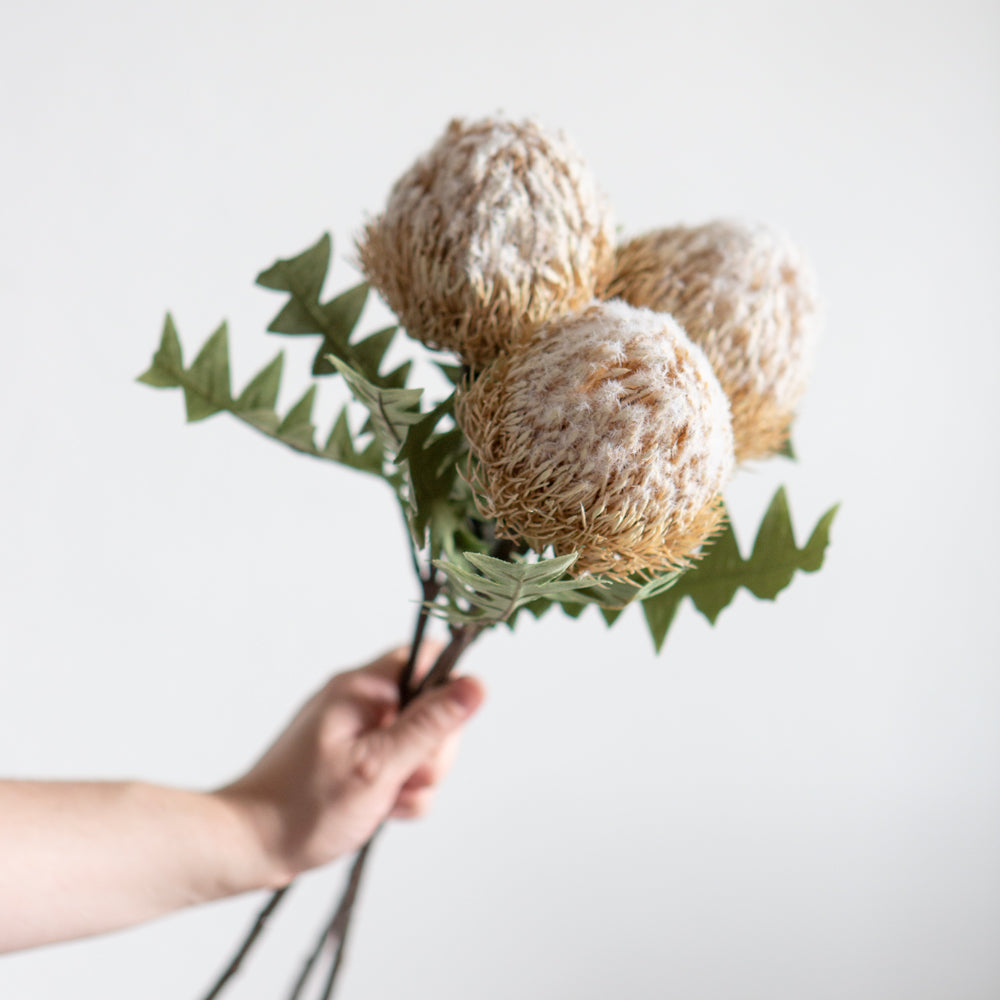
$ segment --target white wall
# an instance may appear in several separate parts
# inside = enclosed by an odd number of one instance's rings
[[[186,428],[179,397],[137,385],[170,307],[189,352],[227,316],[238,386],[282,345],[289,351],[286,404],[303,388],[310,349],[261,332],[280,300],[251,286],[256,271],[332,229],[339,246],[334,286],[355,280],[345,258],[365,213],[377,212],[393,179],[455,114],[532,114],[571,133],[614,201],[626,231],[731,214],[769,219],[793,231],[815,259],[830,308],[827,335],[796,436],[800,464],[776,461],[744,475],[730,494],[738,526],[751,531],[776,485],[787,483],[801,533],[835,500],[843,501],[824,572],[800,579],[772,606],[742,595],[713,630],[688,607],[659,659],[634,613],[607,632],[593,615],[576,624],[555,618],[487,638],[468,660],[492,690],[432,818],[386,836],[366,885],[342,997],[754,1000],[986,1000],[1000,991],[1000,827],[997,464],[1000,21],[995,3],[551,3],[287,4],[39,2],[7,10],[0,36],[0,316],[0,774],[142,778],[205,787],[242,769],[321,678],[407,636],[414,595],[397,515],[379,484],[285,453],[224,417]],[[195,998],[258,906],[259,898],[238,899],[122,934],[0,960],[2,998]],[[233,998],[281,996],[340,873],[327,871],[304,882]]]

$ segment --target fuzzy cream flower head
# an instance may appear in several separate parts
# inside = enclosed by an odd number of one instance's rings
[[[722,515],[718,494],[734,468],[733,442],[728,401],[703,352],[691,342],[670,316],[616,302],[598,303],[579,314],[549,322],[513,353],[502,356],[459,394],[455,413],[472,449],[469,474],[483,516],[496,519],[498,536],[524,540],[538,552],[551,545],[557,554],[580,553],[573,572],[603,574],[621,578],[633,573],[654,573],[684,565],[719,525]]]
[[[363,272],[395,312],[409,334],[432,347],[456,352],[467,363],[479,368],[546,320],[580,309],[603,291],[614,269],[614,233],[610,213],[583,161],[563,136],[545,132],[537,123],[487,119],[471,123],[453,120],[440,140],[395,183],[384,213],[367,226],[358,244]]]
[[[672,227],[638,237],[618,248],[615,277],[606,294],[632,304],[671,313],[692,339],[704,349],[731,401],[737,460],[770,456],[783,447],[804,389],[818,327],[816,295],[812,273],[796,248],[784,235],[766,226],[721,221],[698,227]]]

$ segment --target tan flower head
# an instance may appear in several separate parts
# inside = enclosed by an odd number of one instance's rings
[[[441,139],[400,178],[393,188],[384,213],[367,226],[358,244],[363,272],[398,316],[408,333],[432,347],[454,351],[466,362],[480,368],[511,343],[550,318],[581,309],[605,288],[614,268],[614,235],[610,214],[581,158],[562,136],[544,132],[536,123],[488,119],[476,122],[452,121]]]
[[[692,344],[670,316],[616,302],[594,304],[583,313],[549,322],[510,355],[502,355],[460,394],[455,412],[471,446],[470,477],[484,516],[496,519],[499,536],[524,540],[538,552],[551,545],[557,554],[580,553],[574,571],[625,576],[634,572],[652,573],[683,565],[721,522],[718,494],[733,469],[734,457],[728,402],[703,352]]]
[[[606,296],[672,314],[691,338],[705,350],[731,402],[737,457],[739,461],[771,455],[783,447],[805,386],[817,327],[817,302],[812,273],[788,238],[765,226],[718,221],[699,227],[676,227],[642,235],[621,246],[617,253],[616,274]]]

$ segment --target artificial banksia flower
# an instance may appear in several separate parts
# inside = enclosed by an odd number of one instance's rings
[[[617,302],[594,304],[583,313],[549,322],[509,355],[502,355],[459,393],[455,413],[472,449],[469,475],[482,515],[496,519],[498,536],[524,540],[538,552],[551,545],[557,555],[579,552],[574,573],[605,573],[621,579],[632,573],[652,574],[683,566],[719,525],[722,515],[719,493],[734,467],[733,443],[728,402],[702,350],[691,343],[671,317]]]
[[[805,385],[817,324],[817,304],[812,273],[788,238],[763,225],[715,222],[699,227],[673,227],[637,237],[618,249],[615,276],[606,294],[634,305],[671,313],[692,340],[705,350],[731,403],[737,460],[765,457],[782,449]]]
[[[608,284],[614,267],[614,235],[610,213],[583,161],[563,137],[545,132],[536,123],[486,119],[470,123],[454,119],[436,145],[401,177],[393,188],[384,213],[367,226],[358,244],[362,270],[399,318],[408,333],[431,347],[455,351],[465,363],[480,368],[545,320],[584,308]]]

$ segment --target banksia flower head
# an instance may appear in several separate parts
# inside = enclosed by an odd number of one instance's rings
[[[770,456],[784,447],[796,407],[804,390],[817,327],[817,302],[812,274],[795,247],[783,235],[763,225],[747,225],[721,221],[698,227],[674,227],[639,236],[618,248],[615,277],[606,294],[640,306],[671,313],[692,340],[705,350],[731,403],[737,460]]]
[[[563,136],[545,132],[536,123],[486,119],[472,123],[453,120],[440,140],[395,183],[384,212],[366,227],[358,246],[364,273],[394,311],[409,334],[433,348],[452,350],[473,367],[483,366],[511,344],[547,320],[582,308],[604,289],[614,268],[614,234],[610,213],[583,161]]]
[[[470,480],[484,516],[496,519],[498,536],[524,540],[538,552],[551,545],[557,555],[579,552],[574,572],[604,573],[620,579],[634,572],[652,574],[684,565],[719,524],[722,515],[718,494],[733,469],[734,457],[728,402],[703,352],[691,342],[670,316],[616,302],[594,304],[581,314],[550,321],[510,355],[502,355],[459,394],[455,414],[471,445]]]

